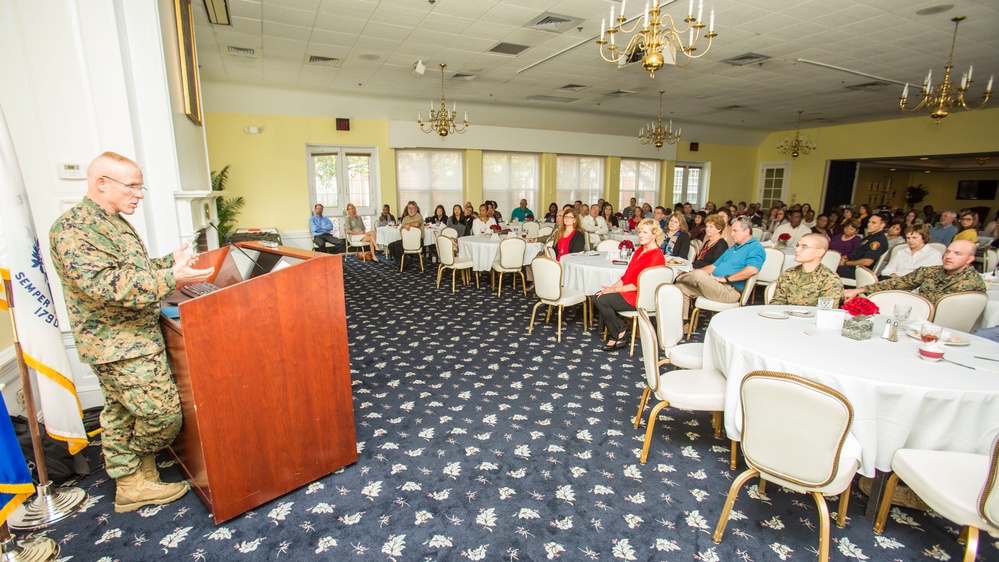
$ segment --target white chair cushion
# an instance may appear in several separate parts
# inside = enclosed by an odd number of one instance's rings
[[[725,303],[708,299],[704,297],[698,297],[695,301],[695,307],[702,310],[717,312],[737,308],[740,306],[740,302],[729,303]]]
[[[543,303],[556,306],[571,306],[582,303],[586,300],[587,296],[583,290],[563,288],[561,292],[561,297],[558,301],[553,301],[545,299],[540,299]]]
[[[688,344],[682,344],[667,350],[669,361],[675,366],[682,369],[701,369],[703,365],[703,351],[704,347],[703,343],[690,343]]]
[[[451,267],[455,269],[459,269],[470,268],[474,266],[473,261],[470,257],[460,256],[454,259],[454,263]]]
[[[992,527],[978,516],[977,503],[989,471],[989,456],[970,453],[908,449],[900,449],[895,452],[891,462],[892,470],[937,513],[959,525],[969,525],[994,533],[999,532],[999,528]]]
[[[659,390],[655,395],[661,400],[668,401],[671,407],[688,410],[701,411],[723,411],[726,379],[722,373],[713,369],[700,369],[696,370],[678,370],[661,373]]]
[[[809,493],[816,490],[824,495],[834,495],[844,491],[852,480],[860,465],[861,447],[859,441],[849,433],[844,442],[836,475],[827,485],[820,487],[804,487],[767,473],[765,479],[784,487],[802,493]]]

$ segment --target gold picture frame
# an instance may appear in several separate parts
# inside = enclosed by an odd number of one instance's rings
[[[194,35],[192,8],[192,0],[175,0],[180,64],[185,113],[198,126],[202,126],[202,112],[199,83],[197,57]]]

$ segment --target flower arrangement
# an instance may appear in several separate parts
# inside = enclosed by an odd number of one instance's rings
[[[498,225],[494,224],[489,227],[491,231],[498,232],[502,230],[502,228]]]
[[[855,297],[845,302],[841,308],[846,311],[852,316],[871,316],[879,313],[879,308],[875,303],[868,299],[860,297]]]
[[[781,249],[785,249],[788,245],[791,238],[791,235],[788,233],[781,233],[777,239],[777,247]]]
[[[527,219],[525,220],[534,220],[534,215],[530,213],[527,213],[525,218]]]
[[[629,251],[634,250],[634,245],[632,241],[628,240],[624,240],[619,243],[618,248],[620,250],[627,250]]]
[[[623,214],[620,212],[615,212],[613,216],[617,218],[623,218]]]

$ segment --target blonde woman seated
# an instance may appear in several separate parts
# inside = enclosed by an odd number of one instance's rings
[[[352,203],[348,203],[346,207],[347,216],[345,228],[345,232],[350,237],[351,245],[358,245],[367,242],[372,255],[373,261],[377,262],[379,261],[377,253],[381,250],[377,249],[376,235],[374,231],[366,231],[363,221],[358,215],[355,207]]]
[[[640,247],[636,249],[622,278],[612,285],[603,287],[596,295],[595,305],[600,317],[597,334],[601,334],[606,325],[610,337],[603,349],[608,351],[620,349],[626,345],[627,327],[617,312],[627,310],[636,311],[637,295],[637,282],[640,273],[648,267],[665,266],[665,257],[659,248],[664,239],[664,233],[655,219],[643,219],[637,229]],[[562,218],[564,222],[568,214]]]

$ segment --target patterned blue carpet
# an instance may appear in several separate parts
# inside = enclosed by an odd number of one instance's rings
[[[434,265],[421,274],[415,264],[401,274],[392,262],[362,263],[348,257],[345,273],[359,462],[218,527],[193,492],[173,504],[120,515],[113,512],[114,485],[100,467],[97,447],[88,448],[96,472],[78,482],[92,497],[82,513],[43,532],[62,545],[61,560],[112,562],[166,560],[263,560],[530,561],[553,560],[728,561],[815,560],[818,541],[817,511],[811,499],[770,485],[765,496],[757,493],[755,482],[741,493],[721,545],[710,539],[734,473],[728,468],[729,441],[712,437],[709,415],[666,409],[662,413],[647,465],[637,462],[645,430],[631,426],[643,385],[639,353],[604,353],[594,331],[582,333],[578,312],[569,313],[561,343],[556,343],[554,323],[526,334],[533,298],[505,288],[501,299],[490,293],[486,274],[481,288],[434,289]],[[961,559],[963,548],[955,542],[958,529],[944,519],[908,509],[894,509],[883,537],[862,517],[867,500],[854,486],[846,529],[831,528],[830,560],[908,561]],[[999,560],[999,543],[984,535],[978,560]],[[165,454],[159,458],[165,479],[179,479],[179,473]]]

